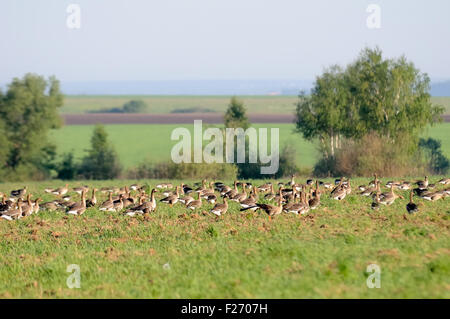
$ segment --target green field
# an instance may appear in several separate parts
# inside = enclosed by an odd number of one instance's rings
[[[81,216],[65,216],[64,212],[44,212],[15,221],[0,220],[0,298],[7,298],[446,298],[450,298],[450,221],[449,198],[434,203],[415,198],[415,203],[420,203],[421,211],[414,215],[406,214],[405,205],[408,200],[398,200],[391,206],[373,212],[369,207],[371,200],[353,193],[340,202],[331,199],[326,194],[322,196],[322,204],[318,209],[302,216],[282,214],[269,221],[266,214],[240,212],[237,203],[232,202],[228,213],[219,219],[207,213],[212,205],[204,204],[201,211],[190,213],[180,203],[171,208],[164,204],[158,204],[157,211],[146,218],[122,216],[118,213],[103,213],[92,207]],[[71,263],[80,266],[81,289],[70,289],[65,285],[69,274],[66,270]],[[381,288],[369,289],[366,284],[369,264],[377,264],[381,270]],[[42,195],[48,201],[52,196],[43,194],[43,187],[63,185],[61,182],[28,183],[30,190],[36,197]],[[136,181],[110,181],[94,184],[98,186],[112,185],[123,186]],[[24,186],[19,184],[0,184],[0,191],[6,192]],[[75,186],[94,183],[81,181],[70,185]],[[358,185],[369,181],[358,179],[352,185]],[[156,181],[138,181],[152,186]]]
[[[171,148],[178,142],[170,140],[172,130],[181,125],[175,124],[166,124],[162,125],[106,125],[105,127],[109,135],[109,139],[114,145],[120,157],[122,163],[126,168],[135,166],[145,161],[156,162],[170,159],[170,154]],[[317,158],[318,153],[315,144],[304,140],[299,134],[293,132],[293,124],[256,124],[252,127],[259,128],[279,128],[280,140],[281,148],[288,143],[294,145],[297,155],[297,163],[299,167],[306,168],[313,166]],[[75,126],[66,126],[58,130],[52,132],[51,138],[57,146],[57,150],[59,154],[73,150],[76,157],[81,158],[85,154],[84,150],[88,150],[93,127],[83,125]],[[441,140],[443,149],[445,154],[450,158],[450,123],[443,123],[429,129],[424,136],[430,136]],[[182,126],[188,128],[192,131],[193,125]]]
[[[130,100],[137,99],[145,101],[148,106],[148,113],[170,113],[175,110],[179,109],[198,108],[207,109],[218,112],[225,112],[230,100],[230,96],[110,96],[65,96],[64,105],[61,110],[62,113],[85,113],[89,111],[98,111],[104,109],[119,107]],[[246,106],[248,113],[290,114],[295,111],[295,105],[298,100],[297,96],[239,96]],[[433,97],[432,102],[446,107],[446,114],[450,114],[450,97]]]

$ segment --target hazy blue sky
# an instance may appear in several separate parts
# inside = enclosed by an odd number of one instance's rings
[[[326,66],[336,63],[342,64],[351,61],[365,45],[379,45],[388,57],[404,54],[435,81],[450,78],[450,0],[414,1],[410,0],[380,1],[345,0],[341,1],[261,0],[92,0],[39,0],[0,0],[0,82],[6,82],[27,72],[49,75],[53,74],[63,81],[110,80],[265,79],[312,79]],[[381,29],[370,29],[366,27],[367,7],[371,2],[381,6]],[[72,2],[81,6],[81,29],[68,29],[66,8]]]

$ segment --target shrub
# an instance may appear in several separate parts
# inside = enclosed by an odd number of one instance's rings
[[[446,156],[442,154],[441,145],[441,141],[431,138],[425,139],[421,138],[419,141],[419,149],[422,153],[426,159],[430,172],[434,174],[443,174],[441,175],[447,174],[450,168],[450,161]]]
[[[68,152],[70,153],[63,153],[61,162],[56,165],[57,177],[58,179],[65,180],[74,180],[77,175],[78,169],[78,165],[76,164],[74,160],[74,156],[72,152]]]
[[[206,177],[214,179],[236,179],[237,173],[237,167],[232,164],[210,163],[212,164],[204,163],[182,163],[178,164],[171,162],[161,162],[152,164],[144,163],[141,164],[137,167],[129,170],[126,174],[128,178],[137,179],[147,178],[152,179],[197,179]]]

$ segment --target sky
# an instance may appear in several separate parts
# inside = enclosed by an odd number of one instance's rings
[[[285,80],[312,80],[331,64],[345,64],[353,61],[364,46],[379,46],[389,58],[404,54],[422,71],[428,73],[433,81],[450,79],[450,0],[398,0],[394,1],[358,0],[319,0],[313,1],[291,0],[70,0],[1,0],[0,5],[0,83],[10,82],[13,77],[20,77],[29,72],[55,76],[62,81],[229,80]],[[380,28],[369,28],[367,24],[369,4],[378,4],[380,9]],[[72,3],[78,4],[80,9],[80,28],[69,28],[67,8]]]

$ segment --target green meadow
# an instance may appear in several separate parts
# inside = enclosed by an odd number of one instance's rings
[[[355,190],[339,203],[323,193],[319,208],[305,215],[283,214],[276,216],[270,221],[265,213],[240,212],[238,203],[231,202],[228,212],[220,218],[210,214],[211,204],[204,203],[200,211],[192,212],[177,202],[172,208],[159,202],[156,212],[146,216],[131,217],[112,212],[106,213],[90,207],[82,216],[67,215],[63,212],[43,212],[15,221],[0,220],[0,298],[352,298],[450,298],[450,256],[448,230],[450,226],[449,198],[435,202],[429,202],[415,197],[414,201],[419,204],[420,212],[413,215],[406,214],[406,200],[398,199],[394,204],[375,211],[370,209],[371,199],[356,194]],[[65,183],[59,180],[39,183],[28,183],[29,190],[35,197],[42,196],[46,201],[55,198],[43,192],[44,187],[56,187]],[[70,274],[66,268],[74,263],[80,270],[80,288],[69,289],[66,283]],[[368,288],[367,281],[371,273],[367,267],[372,264],[380,266],[380,288]],[[120,180],[103,182],[78,181],[68,185],[72,187],[86,184],[99,187],[109,185],[122,186],[137,182]],[[24,185],[16,184],[0,184],[0,191],[6,192]],[[156,180],[144,180],[137,183],[155,187]],[[352,185],[367,183],[369,179],[355,179]],[[407,199],[407,192],[400,193]],[[257,186],[263,182],[253,181]],[[171,181],[176,185],[182,181]],[[183,181],[191,185],[193,181]]]
[[[77,113],[86,113],[90,111],[96,111],[118,107],[131,100],[143,100],[148,106],[147,113],[170,113],[176,110],[189,109],[194,109],[207,110],[217,112],[225,112],[230,100],[230,96],[136,96],[114,96],[110,95],[106,96],[85,96],[81,95],[73,96],[68,95],[64,99],[64,104],[60,111],[64,113],[76,114]],[[246,106],[248,113],[289,114],[295,112],[295,105],[298,100],[298,96],[239,96]],[[432,97],[432,103],[439,104],[446,108],[446,114],[450,114],[450,97]]]
[[[154,162],[169,160],[171,149],[178,141],[171,141],[171,132],[176,128],[182,126],[178,124],[144,125],[106,125],[105,127],[109,135],[109,139],[114,146],[120,157],[122,164],[127,168],[135,166],[145,161]],[[279,128],[280,146],[280,150],[287,144],[293,145],[296,150],[296,158],[298,166],[304,168],[309,168],[313,166],[317,158],[318,154],[317,147],[313,142],[305,141],[300,134],[293,132],[294,125],[290,124],[254,124],[253,127],[258,128]],[[93,126],[83,125],[75,125],[71,126],[66,126],[51,133],[51,139],[57,146],[58,155],[72,150],[77,158],[81,158],[90,145],[90,138],[93,130]],[[428,136],[442,140],[442,148],[447,156],[450,157],[450,123],[443,123],[430,128],[423,135]],[[193,125],[182,125],[190,130],[192,135]],[[204,125],[204,129],[208,126]]]

